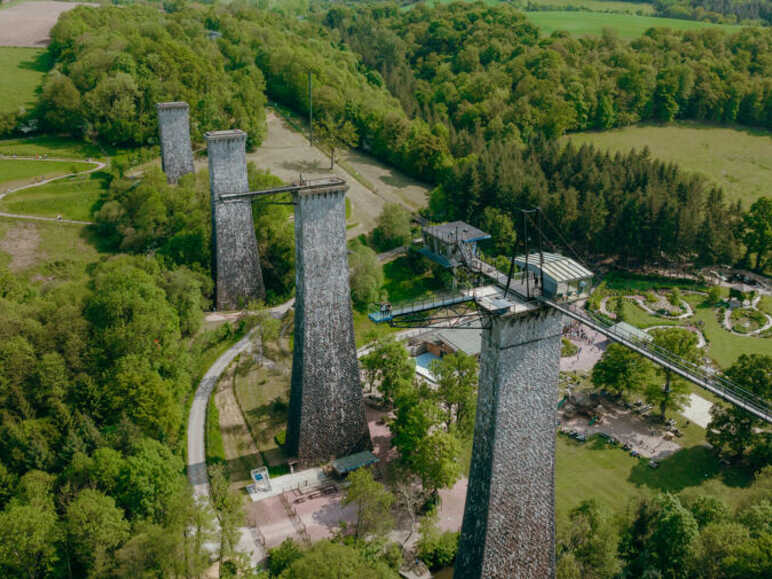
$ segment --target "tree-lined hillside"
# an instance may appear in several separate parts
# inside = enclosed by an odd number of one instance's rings
[[[200,10],[191,7],[167,15],[149,6],[133,5],[125,7],[78,8],[63,15],[51,32],[52,42],[48,49],[56,65],[44,82],[37,116],[46,130],[84,136],[111,144],[144,145],[157,142],[156,102],[180,100],[190,103],[191,128],[194,137],[200,138],[205,131],[237,127],[247,131],[250,145],[260,144],[264,131],[264,82],[262,74],[253,62],[237,67],[220,52],[216,41],[207,34],[204,16]]]

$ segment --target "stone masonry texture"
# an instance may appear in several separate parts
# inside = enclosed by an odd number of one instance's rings
[[[169,183],[177,183],[180,177],[188,173],[193,173],[194,169],[189,120],[189,108],[187,103],[181,102],[157,103],[158,120],[161,146],[162,166]]]
[[[469,483],[455,572],[456,577],[467,579],[486,579],[549,578],[555,576],[554,476],[557,390],[562,322],[558,312],[543,306],[533,311],[494,318],[490,329],[483,333],[478,403]]]
[[[371,447],[365,412],[354,337],[345,233],[345,184],[295,193],[296,280],[295,330],[289,417],[286,442],[289,452],[305,464],[318,463],[366,449]]]
[[[264,299],[265,293],[254,226],[251,203],[249,199],[223,201],[218,198],[221,194],[249,192],[245,152],[246,134],[241,130],[211,132],[206,134],[209,164],[212,216],[212,252],[216,299],[216,310],[239,309],[253,299]]]

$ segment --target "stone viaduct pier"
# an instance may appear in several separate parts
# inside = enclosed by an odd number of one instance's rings
[[[239,130],[210,132],[206,134],[211,192],[212,222],[212,267],[215,284],[215,305],[218,310],[235,309],[245,306],[251,299],[264,299],[265,293],[253,220],[251,199],[247,197],[224,199],[224,195],[245,193],[249,192],[246,164],[246,133]]]
[[[478,401],[470,476],[455,572],[455,576],[466,579],[489,578],[549,578],[555,575],[554,469],[555,457],[556,407],[562,325],[562,313],[537,302],[518,302],[507,314],[490,317],[490,328],[483,332]]]
[[[346,183],[338,178],[328,178],[301,184],[293,193],[295,204],[296,267],[296,295],[294,345],[289,417],[286,442],[290,453],[306,464],[321,462],[371,447],[360,380],[353,327],[346,242],[345,201]]]
[[[166,102],[156,104],[158,116],[162,162],[162,167],[169,183],[177,183],[180,177],[188,173],[194,173],[193,155],[190,135],[189,112],[189,105],[184,102]]]

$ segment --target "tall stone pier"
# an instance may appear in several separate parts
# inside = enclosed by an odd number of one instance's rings
[[[235,193],[245,193],[249,190],[245,157],[246,133],[239,130],[210,132],[206,134],[210,180],[212,217],[212,266],[215,283],[216,310],[237,309],[246,306],[251,299],[263,299],[265,295],[250,198],[223,201],[219,195]]]
[[[371,447],[360,380],[353,327],[346,242],[345,205],[346,184],[341,180],[319,180],[320,185],[295,192],[296,284],[294,351],[291,384],[290,407],[286,442],[290,454],[297,457],[302,463],[311,464],[346,455]]]
[[[560,313],[538,304],[517,304],[514,312],[493,319],[491,328],[483,333],[479,392],[470,476],[455,572],[455,576],[466,579],[550,578],[555,574],[554,480],[557,390],[562,322]]]
[[[189,114],[189,105],[184,102],[157,103],[157,108],[162,160],[162,167],[169,183],[175,183],[185,174],[194,172],[193,155],[190,135]]]

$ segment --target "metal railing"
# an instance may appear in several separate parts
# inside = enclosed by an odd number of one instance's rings
[[[389,321],[395,317],[419,313],[448,306],[475,300],[475,296],[473,291],[465,292],[457,290],[446,292],[442,292],[428,295],[418,300],[406,301],[394,304],[382,304],[377,307],[371,309],[368,315],[371,320],[377,323]]]

